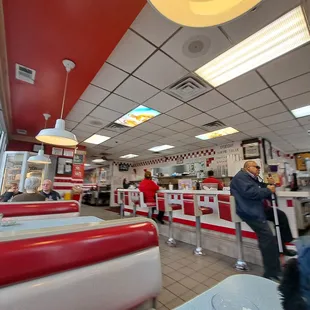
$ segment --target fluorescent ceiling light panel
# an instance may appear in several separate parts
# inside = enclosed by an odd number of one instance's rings
[[[151,119],[160,114],[161,113],[148,107],[146,107],[142,105],[141,105],[126,114],[119,119],[114,122],[129,127],[134,127],[147,121]]]
[[[127,158],[128,159],[138,157],[139,155],[132,154],[129,154],[125,155],[119,157],[121,158]]]
[[[215,87],[223,84],[272,60],[277,58],[302,45],[310,41],[310,36],[305,17],[301,6],[299,6],[289,12],[254,34],[195,71],[199,76]]]
[[[93,144],[97,144],[96,145],[103,143],[103,142],[108,140],[111,138],[109,137],[95,134],[83,142]]]
[[[149,149],[150,151],[157,152],[169,149],[174,148],[174,146],[168,145],[160,145],[162,146],[157,146]]]
[[[309,106],[305,106],[300,108],[295,109],[291,111],[296,118],[304,117],[305,116],[309,116],[310,114],[310,105],[307,105]]]
[[[203,140],[206,140],[220,137],[236,133],[239,131],[231,127],[227,127],[216,131],[211,132],[196,136],[196,138]]]
[[[106,161],[103,159],[99,159],[101,158],[92,160],[92,162],[97,163],[101,163]]]

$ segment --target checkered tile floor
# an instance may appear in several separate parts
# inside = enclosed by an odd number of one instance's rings
[[[235,259],[216,253],[205,250],[205,256],[199,257],[193,255],[193,250],[194,246],[179,242],[176,248],[170,248],[165,244],[166,238],[160,236],[160,249],[162,266],[163,280],[163,287],[158,299],[157,310],[173,309],[212,287],[227,277],[237,273],[232,267],[235,261]],[[108,211],[101,207],[96,207],[83,206],[82,211],[82,215],[90,215],[99,217],[108,220],[119,218],[118,214]],[[250,265],[250,274],[261,275],[263,271],[260,266]]]

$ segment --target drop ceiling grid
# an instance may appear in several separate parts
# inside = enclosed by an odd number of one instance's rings
[[[119,84],[115,84],[113,88],[106,89],[103,87],[98,86],[97,82],[95,86],[100,88],[104,91],[108,92],[107,97],[102,100],[98,105],[97,101],[90,104],[95,104],[94,109],[87,114],[84,118],[88,116],[94,111],[97,106],[101,106],[105,108],[104,105],[104,101],[108,99],[112,94],[115,94],[115,90],[127,80],[131,77],[134,77],[142,82],[147,84],[155,88],[157,92],[142,102],[142,104],[146,102],[151,100],[163,92],[163,90],[156,86],[149,83],[135,75],[136,72],[157,53],[160,51],[179,66],[188,71],[184,65],[175,59],[162,48],[173,39],[183,28],[179,27],[160,44],[154,44],[151,39],[149,39],[139,32],[132,27],[130,31],[143,40],[152,46],[152,52],[134,69],[127,72],[123,69],[116,66],[108,61],[107,64],[112,68],[121,72],[123,77]],[[218,109],[220,116],[221,106],[224,110],[227,103],[235,105],[240,113],[233,115],[237,117],[245,113],[250,116],[247,109],[238,105],[237,101],[267,89],[277,96],[279,102],[284,106],[289,113],[291,113],[288,108],[285,104],[285,100],[281,99],[274,89],[276,86],[299,77],[307,74],[309,72],[303,72],[302,74],[294,73],[296,75],[292,76],[288,75],[288,77],[285,81],[281,81],[280,83],[270,86],[266,81],[264,75],[264,71],[268,71],[268,67],[273,66],[274,62],[281,62],[281,59],[286,57],[291,58],[287,56],[296,52],[300,54],[305,54],[302,50],[303,48],[307,48],[310,46],[308,45],[304,47],[301,47],[292,52],[277,59],[261,67],[256,70],[250,72],[249,74],[256,75],[256,79],[258,78],[262,84],[260,87],[256,88],[254,87],[249,93],[245,90],[241,95],[229,96],[225,95],[225,91],[222,90],[228,87],[227,86],[230,82],[227,83],[219,87],[214,90],[213,88],[208,92],[198,97],[202,97],[212,92],[216,91],[220,94],[225,98],[226,98],[227,102],[220,105],[215,108]],[[173,107],[172,109],[168,110],[160,115],[166,115],[175,118],[179,124],[180,123],[183,122],[192,126],[196,124],[193,123],[195,116],[189,117],[184,119],[184,115],[181,119],[178,119],[178,115],[173,115],[173,110],[179,107]],[[273,129],[269,127],[270,125],[265,125],[261,122],[261,118],[256,118],[255,116],[254,109],[248,111],[254,111],[251,115],[254,119],[262,125],[259,127],[255,127],[259,129],[251,131],[257,132],[261,132],[268,128],[269,132],[265,133],[273,133]],[[187,104],[196,110],[198,116],[205,112],[206,117],[213,117],[207,113],[210,110],[204,111],[200,110],[197,106],[191,105],[191,101],[192,102],[199,99],[195,97],[195,99],[188,102],[178,100],[183,104]],[[84,125],[82,119],[79,123],[78,121],[75,127],[72,122],[69,126],[71,130],[77,130],[79,125]],[[127,131],[132,130],[129,128],[122,133],[120,133],[112,138],[121,140],[123,134],[127,134]],[[122,97],[137,105],[141,103],[136,102],[124,96],[118,94],[116,95]],[[137,125],[136,129],[146,133],[141,138],[147,139],[148,132],[140,129]],[[163,126],[159,125],[161,129],[165,128],[171,131],[171,128],[167,128],[174,124],[167,125]],[[193,139],[192,140],[193,143],[189,143],[185,145],[192,145],[197,142],[194,137],[188,137]],[[230,117],[219,117],[215,119],[222,120],[229,119]],[[198,130],[203,130],[201,125],[192,127]],[[269,105],[274,103],[274,101],[262,106],[268,109]],[[243,134],[248,135],[247,131],[240,131],[241,136]],[[285,142],[290,142],[285,139],[285,135],[280,141]],[[243,90],[243,85],[239,85],[237,88]],[[299,127],[303,128],[301,123],[297,120]],[[152,108],[156,109],[156,105],[152,103]],[[102,128],[98,128],[97,134],[102,130]],[[187,119],[191,119],[189,124],[186,121]],[[116,121],[115,119],[111,119],[110,122]],[[156,124],[156,117],[153,120]],[[236,83],[236,79],[231,82]],[[124,109],[124,113],[129,111]],[[112,106],[109,110],[113,111]],[[149,124],[153,121],[150,119]],[[74,118],[69,120],[74,121]],[[208,130],[204,129],[205,133]],[[229,141],[229,136],[226,137]],[[292,97],[299,96],[299,94]],[[154,14],[158,14],[155,11]],[[228,24],[226,28],[230,26]],[[156,142],[161,142],[159,141],[153,141]],[[116,112],[121,112],[120,110]],[[145,124],[149,123],[147,122]]]

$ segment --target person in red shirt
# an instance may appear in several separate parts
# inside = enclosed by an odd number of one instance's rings
[[[218,184],[218,190],[223,190],[223,183],[219,180],[214,177],[214,173],[211,169],[209,172],[208,170],[208,177],[204,179],[202,183],[214,183]]]
[[[146,171],[144,180],[140,182],[139,189],[142,193],[143,192],[144,197],[144,201],[145,203],[149,203],[156,202],[156,196],[155,198],[156,193],[159,189],[159,186],[153,181],[152,180],[152,176],[150,171]],[[163,218],[164,214],[164,211],[159,211],[157,218],[157,221],[161,223],[162,224],[164,224]],[[155,209],[156,208],[153,208],[153,213]]]

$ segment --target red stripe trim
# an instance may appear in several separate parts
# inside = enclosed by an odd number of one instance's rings
[[[54,179],[54,183],[71,183],[72,181],[72,179],[60,179],[55,177]]]
[[[71,185],[67,185],[69,186],[53,186],[53,189],[56,190],[61,190],[72,189],[73,186]]]
[[[215,231],[223,233],[232,235],[236,235],[235,230],[235,229],[227,227],[219,226],[211,224],[201,223],[201,227],[204,229]],[[183,225],[195,227],[196,225],[195,221],[177,218],[173,218],[173,222],[183,224]],[[254,232],[246,231],[242,231],[242,236],[246,238],[255,239],[257,239],[256,235]],[[139,215],[143,215],[144,216],[148,214],[147,212],[143,211],[138,211],[137,209],[136,213]],[[134,212],[132,211],[134,210],[125,208],[124,210],[131,213]],[[167,222],[168,218],[169,217],[165,216],[164,217],[164,218]]]
[[[56,273],[82,267],[93,264],[113,259],[152,247],[158,247],[158,236],[156,228],[152,223],[147,222],[121,226],[104,228],[79,232],[12,241],[4,242],[0,242],[0,266],[5,266],[5,268],[1,268],[0,277],[0,286],[12,284],[17,282],[26,281]]]

